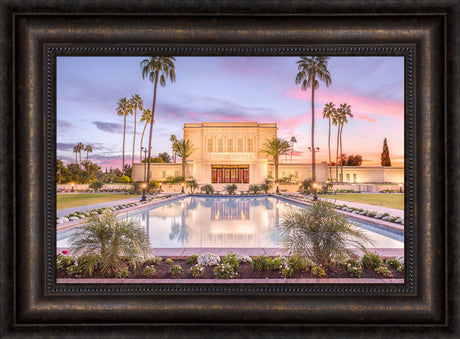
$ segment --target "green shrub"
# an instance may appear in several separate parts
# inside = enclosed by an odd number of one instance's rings
[[[352,265],[348,266],[347,265],[347,269],[351,276],[356,278],[360,278],[362,274],[362,270],[360,266],[350,266]]]
[[[248,190],[251,194],[252,193],[256,194],[260,192],[261,190],[260,186],[256,185],[250,185]]]
[[[144,261],[145,264],[150,265],[157,265],[162,261],[162,257],[158,256],[152,256],[154,257],[149,257],[148,259]]]
[[[92,276],[92,275],[94,271],[102,262],[102,258],[99,254],[95,253],[96,254],[90,254],[82,255],[77,258],[78,266],[80,267],[82,275],[86,277],[88,276]]]
[[[260,189],[266,194],[267,194],[269,190],[273,187],[273,181],[268,178],[267,177],[261,185],[260,184]]]
[[[234,268],[231,264],[227,263],[222,263],[214,268],[214,276],[218,279],[230,279],[234,277],[235,273]]]
[[[124,279],[129,277],[129,272],[128,268],[124,267],[125,268],[120,268],[116,273],[116,278],[119,278]]]
[[[92,183],[89,186],[89,188],[91,188],[96,192],[104,186],[104,183],[100,181],[96,181]]]
[[[396,270],[399,272],[404,272],[404,264],[401,264]]]
[[[186,261],[187,264],[193,264],[191,265],[197,264],[198,256],[199,255],[192,255],[188,257]]]
[[[294,268],[287,262],[284,262],[280,267],[280,271],[281,275],[285,278],[289,278],[291,277],[293,272],[294,272]]]
[[[214,194],[214,187],[210,184],[205,185],[201,186],[200,190],[202,191],[200,192],[203,192],[208,195],[210,194]]]
[[[205,267],[201,266],[200,264],[196,264],[190,268],[190,275],[191,273],[192,277],[197,278],[201,276],[204,273]]]
[[[117,183],[128,183],[130,182],[130,178],[128,176],[124,175],[120,177],[117,177],[116,182]]]
[[[172,264],[173,262],[173,260],[169,258],[168,257],[165,261],[165,264]]]
[[[267,259],[269,259],[262,254],[261,255],[253,257],[252,260],[252,264],[254,268],[255,269],[259,271],[263,271],[267,269],[268,267],[268,263]]]
[[[401,265],[400,263],[397,259],[393,258],[388,258],[386,261],[387,265],[392,268],[395,269],[399,269],[397,268]]]
[[[172,275],[170,276],[175,276],[181,273],[182,273],[182,267],[179,265],[174,265],[170,267],[169,272]]]
[[[326,276],[326,272],[324,270],[321,266],[313,266],[311,269],[311,274],[320,278]]]
[[[239,262],[236,254],[228,254],[222,258],[222,264],[229,264],[235,269],[239,267]]]
[[[389,278],[393,277],[393,275],[391,271],[386,267],[383,267],[381,266],[375,269],[375,270],[377,273]]]
[[[144,269],[142,274],[145,276],[152,276],[156,271],[156,270],[154,266],[146,266]]]
[[[77,265],[72,265],[68,267],[67,266],[66,273],[70,275],[80,275],[82,272],[81,267]]]
[[[310,267],[314,265],[314,264],[311,260],[306,257],[298,256],[293,256],[289,258],[289,263],[292,267],[294,270],[301,271],[308,271]]]
[[[235,184],[228,184],[230,185],[226,185],[225,188],[226,192],[230,195],[234,195],[237,189],[237,185]]]
[[[373,269],[373,270],[381,266],[382,264],[382,260],[378,254],[377,253],[365,252],[361,259],[361,262],[364,267],[368,269]]]
[[[271,270],[277,270],[281,269],[281,267],[287,263],[288,263],[288,259],[287,259],[284,257],[278,256],[273,258],[267,258],[266,262],[267,264],[267,268]]]

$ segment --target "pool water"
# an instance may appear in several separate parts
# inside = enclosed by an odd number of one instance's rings
[[[129,213],[125,217],[134,218],[149,234],[152,248],[278,248],[280,238],[277,226],[284,213],[290,210],[304,208],[303,206],[275,197],[259,196],[261,197],[186,197]],[[403,248],[404,243],[403,235],[377,228],[371,224],[359,223],[364,232],[374,241],[373,248]],[[68,247],[68,238],[72,234],[72,230],[57,234],[57,247]]]

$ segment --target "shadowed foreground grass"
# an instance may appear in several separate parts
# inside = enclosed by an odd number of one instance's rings
[[[404,194],[398,193],[359,193],[339,193],[332,195],[324,195],[320,197],[334,200],[334,199],[372,205],[385,207],[404,210]]]
[[[114,194],[112,193],[87,193],[89,194],[81,193],[57,193],[57,209],[63,209],[87,205],[102,203],[106,202],[122,200],[136,197],[137,195]]]

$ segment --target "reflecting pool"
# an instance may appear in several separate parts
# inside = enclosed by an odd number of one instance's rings
[[[137,210],[124,216],[136,219],[149,235],[152,248],[273,248],[278,247],[280,238],[278,228],[279,222],[285,212],[294,209],[306,208],[301,205],[272,196],[247,197],[196,197],[192,196],[164,203],[148,208]],[[391,232],[377,228],[373,225],[359,222],[360,226],[373,241],[375,248],[403,248],[403,235],[396,232]],[[57,234],[57,247],[68,247],[67,240],[73,230]]]

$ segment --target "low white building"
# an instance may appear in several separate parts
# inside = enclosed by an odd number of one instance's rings
[[[261,151],[263,144],[277,136],[277,125],[273,123],[243,122],[205,122],[201,123],[184,123],[184,138],[191,141],[196,149],[187,161],[185,174],[186,178],[195,178],[199,185],[208,184],[226,184],[230,183],[243,184],[259,184],[267,177],[274,178],[275,169],[272,159],[265,153]],[[343,181],[347,183],[381,183],[385,182],[400,183],[404,182],[404,168],[384,167],[369,167],[343,166],[344,177]],[[157,181],[165,181],[170,177],[177,177],[182,175],[182,163],[150,163],[150,179]],[[312,165],[307,163],[298,163],[286,164],[280,163],[278,170],[279,179],[289,176],[295,176],[298,182],[312,177]],[[327,164],[319,163],[316,167],[316,181],[322,183],[328,181],[329,173]],[[147,164],[134,164],[133,173],[133,181],[145,181]],[[332,170],[335,179],[335,166]]]

